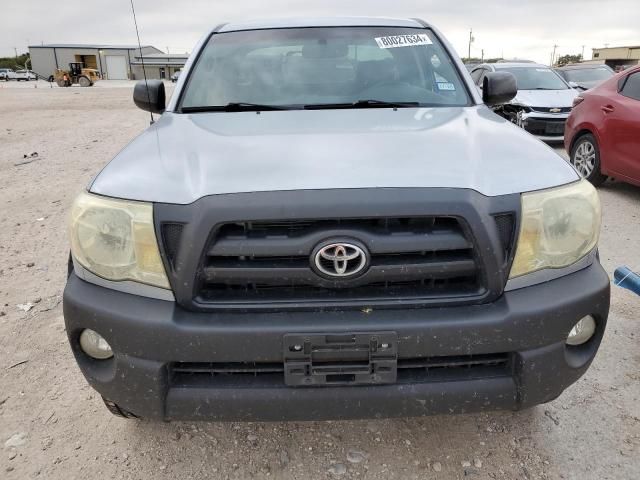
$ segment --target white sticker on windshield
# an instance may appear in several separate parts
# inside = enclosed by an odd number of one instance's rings
[[[439,90],[446,91],[455,91],[455,87],[453,83],[447,82],[437,82],[437,86]]]
[[[413,35],[401,35],[381,37],[374,38],[380,48],[384,49],[422,45],[430,45],[433,43],[426,34],[417,34]]]

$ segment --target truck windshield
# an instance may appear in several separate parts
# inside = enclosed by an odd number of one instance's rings
[[[516,67],[500,68],[500,71],[506,71],[513,74],[517,80],[518,90],[565,90],[570,88],[561,78],[558,74],[549,68],[534,66],[529,66],[525,67]]]
[[[381,108],[419,106],[445,107],[467,105],[469,98],[454,62],[430,29],[386,27],[315,27],[308,28],[270,29],[231,32],[211,35],[189,77],[180,105],[182,112],[253,109],[346,108]]]

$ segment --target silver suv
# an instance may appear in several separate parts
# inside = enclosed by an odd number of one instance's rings
[[[510,72],[491,72],[484,76],[482,98],[450,45],[436,29],[423,21],[361,18],[307,19],[221,25],[208,32],[193,52],[167,104],[162,81],[139,82],[134,91],[135,104],[161,118],[120,152],[75,200],[70,217],[71,256],[63,312],[71,347],[86,379],[102,395],[109,410],[118,416],[156,419],[279,420],[404,416],[500,409],[522,409],[554,399],[586,371],[596,353],[605,328],[609,306],[609,281],[597,259],[600,207],[596,191],[551,149],[488,108],[509,101],[516,93],[516,80]]]

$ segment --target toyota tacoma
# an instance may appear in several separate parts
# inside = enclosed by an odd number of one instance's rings
[[[136,105],[160,117],[116,156],[72,203],[69,225],[71,255],[63,311],[70,344],[82,373],[115,415],[162,420],[195,419],[265,421],[410,416],[490,410],[516,410],[551,401],[584,374],[594,358],[605,329],[609,306],[609,280],[598,260],[600,206],[596,190],[550,148],[489,109],[512,100],[517,90],[516,78],[506,71],[487,72],[480,95],[453,48],[436,29],[423,21],[372,18],[305,19],[219,25],[206,34],[192,54],[168,103],[162,81],[137,83],[133,94]]]

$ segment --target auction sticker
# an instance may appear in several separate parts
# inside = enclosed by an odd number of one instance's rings
[[[414,35],[400,35],[381,37],[376,37],[375,40],[380,48],[385,49],[391,48],[406,47],[422,45],[430,45],[433,43],[426,34],[416,34]]]
[[[439,90],[448,91],[455,91],[455,86],[453,83],[447,82],[437,82],[437,86]]]

